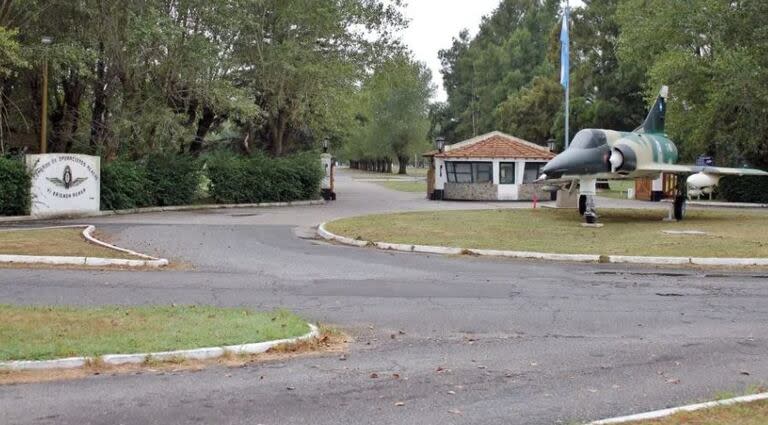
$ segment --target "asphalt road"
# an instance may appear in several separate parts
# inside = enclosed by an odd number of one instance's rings
[[[0,303],[84,305],[186,303],[292,309],[310,320],[337,325],[355,337],[345,360],[332,356],[161,375],[94,376],[83,380],[0,387],[0,423],[5,424],[421,424],[569,424],[707,399],[725,391],[740,393],[768,382],[768,272],[714,272],[603,265],[580,265],[408,254],[344,247],[303,239],[314,225],[331,218],[386,211],[443,208],[521,207],[526,204],[435,203],[422,200],[421,195],[395,192],[347,177],[339,178],[339,202],[318,207],[230,210],[109,217],[91,220],[103,234],[125,246],[164,255],[190,266],[186,269],[152,272],[0,270]]]

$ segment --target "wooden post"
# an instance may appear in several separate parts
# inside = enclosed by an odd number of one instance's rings
[[[43,63],[43,74],[42,91],[41,114],[41,122],[40,145],[40,153],[43,154],[47,153],[47,130],[48,86],[48,62],[46,57]]]

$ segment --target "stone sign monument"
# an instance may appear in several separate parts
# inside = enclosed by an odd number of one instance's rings
[[[26,155],[26,164],[32,179],[31,194],[32,198],[31,215],[39,217],[66,215],[100,211],[100,157],[74,154],[41,154],[41,155]]]

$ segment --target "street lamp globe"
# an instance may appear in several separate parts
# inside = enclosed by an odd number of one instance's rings
[[[440,136],[435,139],[435,145],[438,151],[442,153],[444,149],[445,145],[445,138],[441,136]]]

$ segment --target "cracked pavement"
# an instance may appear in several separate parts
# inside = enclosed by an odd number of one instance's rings
[[[421,194],[395,192],[341,173],[338,183],[339,201],[322,206],[266,209],[220,210],[117,216],[87,220],[102,234],[122,246],[164,256],[190,267],[150,272],[3,269],[0,274],[0,302],[30,304],[211,304],[219,306],[247,306],[257,309],[288,308],[312,321],[337,325],[355,338],[344,360],[336,356],[302,358],[235,368],[214,367],[197,372],[90,377],[76,381],[0,386],[0,424],[165,424],[198,423],[235,424],[569,424],[709,399],[724,391],[740,393],[768,382],[768,272],[748,271],[723,272],[632,266],[554,263],[397,253],[340,246],[302,238],[323,220],[369,213],[442,208],[529,207],[524,203],[489,204],[424,201]]]

